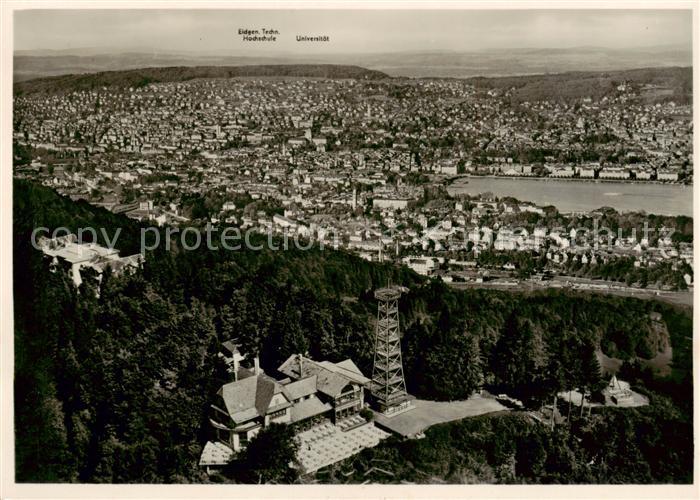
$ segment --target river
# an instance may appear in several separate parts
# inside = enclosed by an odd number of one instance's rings
[[[552,205],[562,212],[588,212],[605,206],[613,208],[620,212],[643,211],[650,214],[665,215],[693,215],[693,186],[670,184],[621,182],[609,182],[489,177],[461,177],[448,187],[449,194],[476,194],[489,192],[499,197],[509,196],[522,201],[529,201],[541,206]]]

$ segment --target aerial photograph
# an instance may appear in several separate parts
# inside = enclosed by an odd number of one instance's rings
[[[508,9],[165,9],[26,8],[13,10],[11,166],[6,168],[12,201],[12,326],[6,328],[15,364],[9,371],[15,483],[278,485],[685,485],[694,484],[693,369],[693,9]]]

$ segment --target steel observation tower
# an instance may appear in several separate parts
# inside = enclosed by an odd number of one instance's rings
[[[398,309],[398,300],[403,290],[400,286],[390,286],[376,290],[374,295],[378,302],[377,324],[375,339],[375,348],[371,387],[371,393],[381,412],[388,416],[403,412],[413,407],[406,389],[402,363]]]

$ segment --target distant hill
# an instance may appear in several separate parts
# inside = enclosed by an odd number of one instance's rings
[[[647,84],[650,88],[642,94],[642,99],[648,102],[657,102],[665,100],[672,100],[678,103],[692,103],[692,67],[672,67],[670,68],[647,68],[619,71],[595,72],[591,71],[571,72],[552,74],[505,77],[477,77],[468,79],[479,88],[490,89],[514,89],[512,96],[513,101],[563,100],[590,97],[596,99],[601,98],[613,92],[620,83]]]
[[[50,76],[107,71],[119,71],[141,68],[181,66],[231,66],[285,64],[331,64],[354,65],[382,72],[392,76],[413,77],[444,77],[465,78],[477,76],[504,76],[555,73],[574,71],[614,71],[648,67],[692,66],[692,51],[690,46],[666,45],[649,47],[622,49],[598,47],[546,48],[522,48],[472,50],[468,48],[452,50],[407,51],[386,53],[308,54],[232,54],[220,51],[209,53],[189,53],[158,51],[137,51],[121,52],[104,49],[24,50],[15,51],[13,61],[13,80],[18,81]]]
[[[357,66],[318,64],[313,65],[296,64],[290,65],[209,66],[144,68],[121,71],[109,71],[96,73],[63,75],[18,82],[14,84],[14,94],[43,93],[57,93],[78,90],[88,90],[101,87],[140,87],[150,83],[186,81],[199,78],[273,77],[281,77],[342,79],[346,78],[357,79],[382,79],[391,77],[381,72],[367,69]]]
[[[382,71],[392,76],[419,77],[443,77],[466,78],[478,76],[490,77],[570,72],[583,70],[588,71],[617,71],[637,68],[654,67],[692,66],[692,53],[689,48],[672,46],[637,49],[612,49],[599,47],[551,48],[516,48],[473,51],[448,51],[410,52],[395,54],[374,54],[361,59],[361,66]],[[354,58],[337,61],[349,64],[358,64]]]
[[[618,71],[586,71],[518,76],[492,77],[474,77],[466,79],[480,89],[514,89],[510,99],[515,102],[549,100],[567,100],[588,97],[596,99],[615,93],[616,87],[622,83],[645,84],[649,87],[642,95],[642,100],[649,102],[672,100],[678,103],[692,103],[692,67],[671,67],[667,68],[647,68]],[[197,78],[274,77],[350,78],[374,80],[392,78],[384,73],[356,66],[315,64],[311,65],[249,65],[229,67],[215,66],[147,68],[119,71],[66,75],[16,82],[14,88],[16,94],[43,93],[57,93],[78,90],[86,90],[103,87],[139,87],[151,83],[185,81]]]
[[[344,61],[302,60],[279,57],[222,56],[201,55],[195,56],[185,54],[128,52],[122,53],[79,53],[75,54],[46,51],[35,52],[17,51],[13,59],[13,78],[15,82],[60,75],[92,73],[110,71],[121,71],[144,68],[154,68],[184,66],[192,67],[201,66],[232,66],[298,64],[355,64]]]

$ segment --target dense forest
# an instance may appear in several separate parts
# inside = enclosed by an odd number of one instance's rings
[[[276,77],[300,77],[342,79],[346,78],[357,79],[382,79],[390,77],[381,72],[356,66],[325,64],[296,64],[294,65],[257,65],[235,66],[189,66],[146,68],[118,71],[108,71],[96,73],[63,75],[36,79],[15,83],[14,92],[18,95],[36,93],[55,93],[91,90],[103,87],[115,87],[119,88],[140,87],[153,83],[189,81],[198,78]]]
[[[688,442],[693,430],[689,420],[678,415],[667,400],[657,395],[654,405],[635,409],[608,408],[584,419],[574,415],[571,426],[558,426],[553,430],[521,412],[501,412],[435,426],[427,430],[425,439],[402,441],[393,437],[381,444],[318,474],[317,478],[323,482],[360,483],[368,480],[374,483],[398,483],[403,481],[425,483],[514,484],[607,484],[692,483],[693,451]]]
[[[199,482],[208,480],[195,464],[209,433],[205,412],[219,385],[229,381],[216,353],[225,339],[237,338],[247,352],[259,352],[263,368],[270,373],[291,353],[306,352],[313,358],[337,361],[351,357],[366,374],[371,372],[375,302],[371,292],[390,281],[410,288],[400,301],[405,372],[409,391],[420,398],[439,400],[464,399],[480,386],[511,394],[535,408],[557,391],[575,387],[595,388],[602,384],[595,349],[624,360],[629,381],[652,396],[651,408],[621,412],[605,411],[579,423],[565,443],[516,413],[458,422],[430,429],[425,440],[410,442],[389,441],[370,453],[397,455],[397,472],[429,464],[431,452],[443,455],[427,473],[453,482],[473,477],[455,475],[466,460],[500,470],[514,460],[511,472],[496,473],[496,481],[605,482],[685,482],[691,477],[692,435],[692,325],[690,312],[659,302],[619,297],[561,292],[515,293],[486,290],[456,290],[439,281],[424,279],[404,268],[367,262],[347,253],[325,249],[273,251],[156,250],[147,254],[143,269],[131,275],[104,275],[97,295],[97,280],[86,279],[77,290],[66,273],[53,272],[49,262],[31,246],[30,235],[34,227],[105,228],[110,235],[122,228],[117,245],[123,256],[139,251],[139,224],[120,215],[57,195],[53,190],[15,179],[14,198],[15,411],[17,480],[37,482]],[[583,449],[600,431],[607,435],[606,454],[632,452],[640,467],[605,458],[606,469],[588,475],[549,463],[561,453],[572,454],[575,464],[593,455]],[[653,357],[659,347],[649,320],[652,312],[660,314],[668,327],[674,357],[671,375],[659,379],[636,361]],[[517,428],[532,428],[488,459],[490,443],[479,452],[474,442],[504,442]],[[522,438],[537,441],[533,469],[522,470]],[[665,468],[652,462],[656,452],[670,464]],[[513,427],[502,439],[493,440],[500,427]],[[649,430],[649,438],[637,439],[640,429]]]

